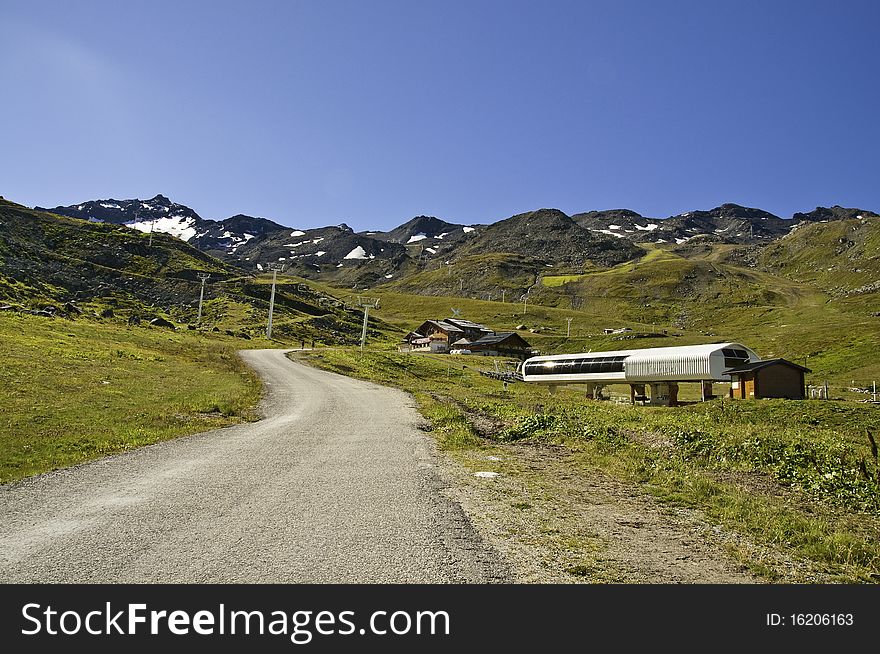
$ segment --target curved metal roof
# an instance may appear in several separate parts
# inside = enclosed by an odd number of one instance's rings
[[[571,354],[547,355],[532,357],[530,361],[542,361],[571,358],[583,358],[590,355],[599,356],[627,356],[627,361],[636,359],[649,358],[653,360],[670,360],[690,356],[707,356],[723,348],[741,348],[753,353],[751,349],[739,343],[731,342],[709,344],[648,348],[625,350],[584,352]]]
[[[604,381],[610,383],[624,379],[631,382],[666,381],[687,381],[706,380],[729,381],[730,377],[726,371],[734,358],[736,364],[759,361],[760,357],[750,348],[735,342],[709,344],[568,354],[564,355],[549,355],[533,357],[525,361],[524,372],[525,380],[546,383],[573,381]],[[581,365],[591,365],[589,359],[606,360],[613,357],[622,358],[621,371],[603,371],[585,370],[552,372],[552,361],[582,360]],[[543,362],[548,371],[529,373],[529,367]]]

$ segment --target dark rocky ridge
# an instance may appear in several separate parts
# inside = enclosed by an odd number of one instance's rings
[[[873,212],[836,206],[829,208],[820,207],[808,213],[795,213],[791,219],[785,219],[760,209],[747,207],[732,203],[726,203],[710,210],[696,210],[665,218],[646,218],[636,212],[626,209],[595,211],[576,214],[571,217],[582,226],[593,231],[637,242],[670,243],[681,244],[697,236],[704,237],[713,242],[744,244],[766,243],[781,237],[790,232],[793,227],[803,221],[837,220],[855,218],[860,215],[875,216]]]
[[[472,226],[450,223],[435,217],[427,216],[417,216],[388,232],[361,232],[367,236],[386,241],[410,246],[428,258],[439,255],[452,249],[454,245],[474,232],[478,226]]]
[[[541,209],[536,211],[519,214],[482,228],[456,250],[456,254],[461,256],[497,252],[526,255],[552,263],[575,266],[582,266],[589,263],[605,266],[611,266],[641,256],[644,252],[627,240],[600,235],[581,226],[565,213],[556,209]]]
[[[68,206],[60,206],[50,209],[35,206],[35,210],[88,220],[129,226],[144,231],[164,232],[182,239],[201,250],[213,253],[234,254],[239,247],[253,238],[260,238],[286,228],[268,219],[239,214],[221,221],[204,219],[189,207],[173,202],[164,195],[159,194],[148,200],[133,199],[127,200],[96,200]]]
[[[845,208],[838,205],[835,205],[829,208],[823,207],[818,207],[812,211],[804,213],[795,213],[792,220],[799,221],[819,222],[823,221],[856,219],[864,217],[879,217],[874,212],[856,208]]]

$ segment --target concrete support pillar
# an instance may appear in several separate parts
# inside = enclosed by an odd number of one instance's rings
[[[585,384],[585,399],[595,399],[595,384],[590,382]]]
[[[712,398],[713,392],[713,385],[712,381],[702,381],[701,384],[702,387],[701,392],[702,401],[706,401]]]
[[[650,404],[654,406],[670,406],[670,386],[668,383],[660,382],[650,383]]]
[[[635,404],[637,397],[644,398],[646,394],[645,384],[630,384],[630,392],[631,404]]]

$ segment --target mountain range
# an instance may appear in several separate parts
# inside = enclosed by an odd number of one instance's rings
[[[647,243],[681,249],[687,246],[714,244],[764,246],[783,237],[800,224],[878,216],[873,211],[833,206],[782,218],[764,210],[728,203],[709,210],[695,210],[664,218],[645,217],[629,209],[598,210],[568,215],[557,209],[541,209],[520,214],[488,224],[463,225],[428,216],[418,216],[389,231],[354,231],[345,224],[307,229],[286,227],[269,219],[239,214],[220,221],[201,218],[194,210],[159,194],[149,200],[93,200],[74,205],[34,209],[89,221],[123,225],[144,232],[167,233],[234,266],[253,271],[279,265],[304,277],[363,287],[396,282],[407,275],[493,252],[527,258],[536,266],[552,267],[575,273],[594,267],[607,267],[640,258]]]

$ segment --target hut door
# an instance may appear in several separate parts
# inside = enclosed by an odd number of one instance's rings
[[[754,398],[755,394],[755,379],[748,379],[743,382],[744,386],[744,399]]]

